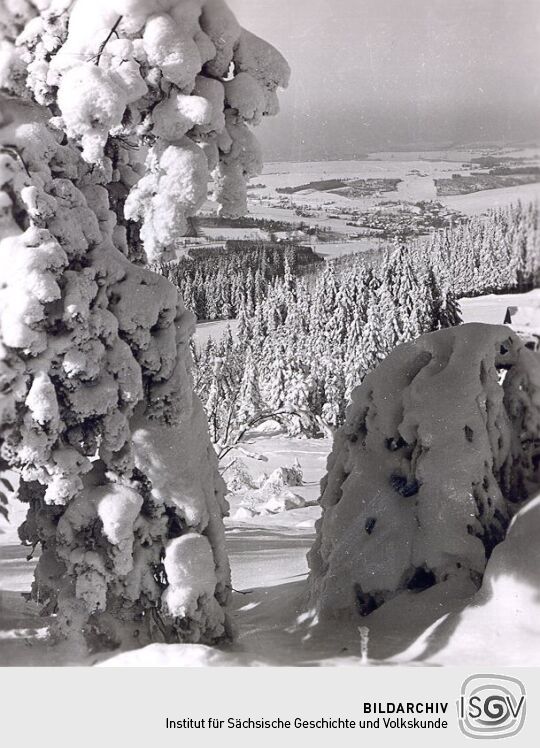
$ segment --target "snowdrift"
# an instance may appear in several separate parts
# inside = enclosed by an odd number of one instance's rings
[[[417,662],[421,664],[450,665],[464,663],[489,666],[537,667],[540,663],[540,654],[538,643],[540,637],[539,600],[540,583],[538,577],[540,554],[538,539],[540,528],[540,498],[536,497],[513,520],[506,538],[494,551],[486,567],[482,587],[463,610],[445,615],[425,632],[417,641],[396,659],[402,663]]]

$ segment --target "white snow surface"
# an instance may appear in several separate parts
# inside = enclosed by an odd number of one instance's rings
[[[347,225],[348,215],[340,216],[342,210],[370,211],[384,203],[393,203],[393,210],[400,210],[400,203],[414,203],[418,201],[438,201],[449,209],[468,215],[479,215],[493,208],[504,208],[520,201],[525,204],[540,200],[540,182],[446,197],[437,196],[434,179],[450,178],[453,173],[470,174],[470,160],[486,154],[482,148],[458,149],[443,151],[370,153],[365,159],[313,162],[267,162],[249,193],[249,211],[255,217],[299,223],[298,208],[304,215],[303,219],[307,224],[329,230],[344,237],[360,230]],[[309,189],[286,195],[276,192],[280,188],[295,187],[325,180],[375,179],[401,179],[396,191],[351,197],[316,189]],[[315,244],[316,250],[322,254],[339,255],[346,253],[376,248],[381,240],[376,235],[351,241]],[[527,151],[496,149],[492,155],[539,158],[538,147]]]
[[[30,588],[33,562],[24,561],[26,550],[17,543],[16,528],[24,508],[15,504],[12,508],[12,521],[9,525],[0,518],[0,665],[100,664],[109,667],[186,667],[268,665],[362,665],[358,624],[310,627],[306,614],[306,554],[314,539],[314,523],[321,511],[317,506],[272,515],[252,517],[245,521],[227,520],[226,541],[231,563],[234,589],[231,611],[237,637],[235,645],[212,647],[196,644],[153,644],[141,649],[91,657],[81,651],[62,647],[51,647],[46,638],[48,620],[39,617],[37,609],[19,595]],[[368,665],[462,665],[464,661],[492,667],[540,665],[540,631],[535,622],[540,620],[540,587],[536,538],[540,529],[540,497],[531,501],[514,519],[506,539],[495,550],[487,566],[483,586],[478,592],[471,586],[455,584],[440,585],[420,593],[404,592],[360,622],[369,629]],[[281,465],[292,466],[296,458],[301,462],[305,485],[294,489],[309,499],[318,495],[318,481],[324,473],[331,440],[292,439],[279,436],[257,435],[246,448],[265,454],[269,462],[245,461],[255,479]]]
[[[507,325],[519,334],[528,335],[540,335],[540,289],[535,289],[529,292],[523,293],[492,295],[494,294],[473,298],[464,298],[459,301],[463,322],[480,322],[490,324],[503,324],[509,309],[511,313],[511,322]]]

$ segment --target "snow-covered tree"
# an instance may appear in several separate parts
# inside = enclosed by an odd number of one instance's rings
[[[326,477],[322,480],[322,519],[318,525],[316,541],[309,555],[312,605],[322,617],[366,615],[401,591],[419,591],[439,583],[448,583],[448,593],[479,584],[490,552],[504,538],[510,519],[528,497],[527,489],[540,481],[538,470],[540,427],[540,363],[538,355],[530,350],[506,327],[470,324],[430,333],[394,349],[353,393],[345,424],[336,435]]]
[[[247,425],[261,414],[263,410],[263,403],[260,391],[259,382],[259,375],[252,351],[248,348],[244,365],[244,369],[240,383],[239,398],[237,416],[237,424],[240,429],[246,428]]]
[[[8,0],[0,11],[0,255],[2,282],[0,289],[0,452],[2,461],[20,473],[20,498],[30,506],[20,533],[24,542],[41,548],[32,594],[56,619],[57,634],[82,638],[94,648],[153,640],[214,642],[228,634],[224,609],[230,582],[221,521],[226,505],[201,403],[192,391],[189,344],[194,318],[171,282],[147,270],[142,263],[167,260],[180,246],[178,239],[190,230],[190,220],[205,199],[211,173],[222,212],[235,215],[245,207],[245,182],[260,166],[260,152],[248,125],[277,110],[276,90],[287,83],[289,70],[281,55],[264,41],[242,29],[223,0]]]

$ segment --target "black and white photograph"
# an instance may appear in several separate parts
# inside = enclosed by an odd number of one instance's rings
[[[0,666],[169,667],[470,666],[478,672],[540,664],[540,1],[531,0],[0,0]]]

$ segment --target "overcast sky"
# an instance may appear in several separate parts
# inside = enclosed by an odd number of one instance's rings
[[[286,56],[293,70],[291,85],[282,96],[282,114],[258,128],[267,160],[350,158],[370,150],[416,145],[501,141],[540,141],[540,0],[228,0],[242,25],[276,45]]]

